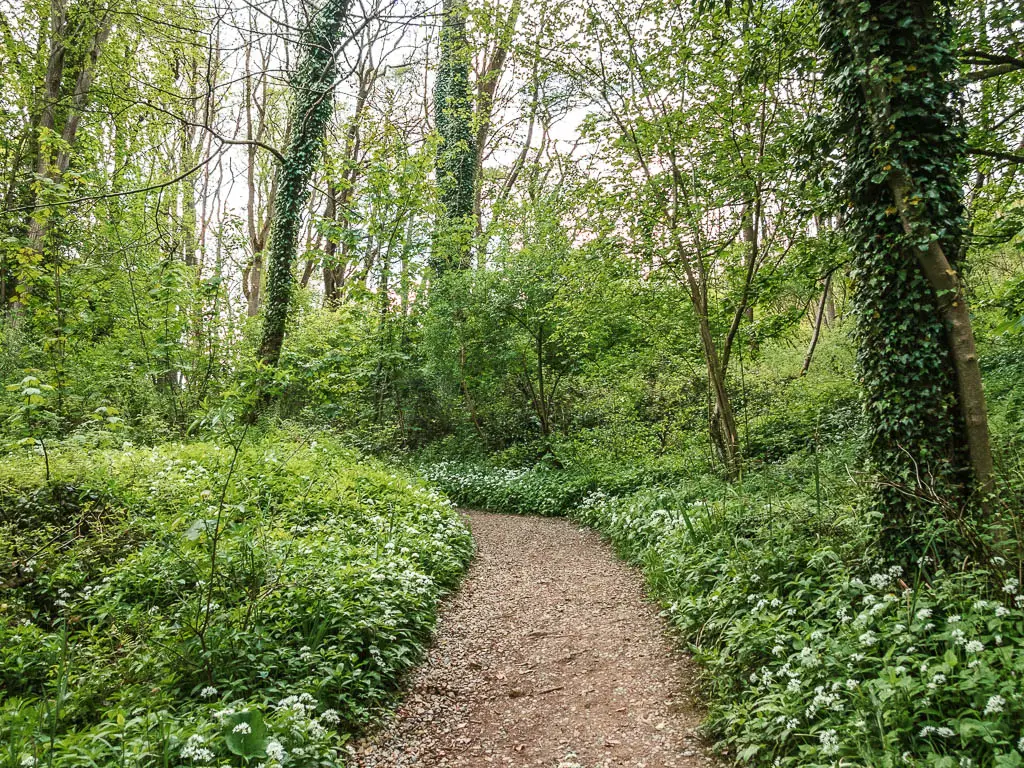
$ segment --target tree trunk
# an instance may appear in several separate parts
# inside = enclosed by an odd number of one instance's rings
[[[366,105],[377,77],[377,69],[365,67],[359,72],[359,83],[354,112],[346,131],[345,152],[346,164],[342,172],[342,182],[340,192],[334,184],[328,183],[328,196],[324,216],[328,221],[337,222],[340,215],[346,224],[349,220],[348,211],[352,207],[355,188],[360,176],[361,128]],[[329,238],[325,248],[324,281],[324,305],[336,304],[341,299],[347,270],[352,257],[352,247],[347,237],[340,248],[342,256],[338,257],[338,243]]]
[[[315,165],[320,155],[326,128],[332,114],[334,81],[336,76],[335,49],[340,41],[344,22],[348,12],[348,0],[327,0],[316,13],[301,39],[302,57],[297,70],[291,80],[294,101],[291,112],[291,134],[287,151],[278,168],[278,189],[272,227],[268,264],[266,304],[258,357],[263,364],[274,367],[279,363],[295,280],[294,270],[302,215],[309,195],[309,186]]]
[[[858,364],[866,408],[871,463],[877,478],[871,502],[882,518],[882,545],[907,568],[917,568],[923,553],[957,566],[976,553],[969,512],[974,490],[985,495],[993,489],[993,464],[982,383],[969,312],[957,268],[965,233],[963,184],[960,178],[966,145],[957,106],[955,31],[952,0],[873,0],[855,5],[841,0],[821,0],[822,42],[830,57],[825,81],[836,104],[837,122],[844,127],[845,194],[851,203],[850,228],[857,304]]]
[[[87,105],[98,59],[111,31],[112,15],[108,10],[99,20],[80,70],[77,74],[71,96],[70,108],[60,134],[61,148],[53,159],[46,146],[41,146],[36,161],[36,174],[53,182],[59,181],[70,166],[72,149],[75,143],[82,116]],[[39,133],[52,132],[57,129],[57,108],[61,100],[61,91],[65,73],[65,62],[68,49],[78,42],[66,39],[65,34],[68,22],[66,4],[61,0],[55,0],[51,5],[51,46],[45,79],[44,90],[46,101],[39,124]],[[46,207],[45,199],[36,198],[38,208],[31,216],[28,231],[28,246],[35,251],[42,254],[50,227],[50,219],[40,211]]]
[[[466,31],[467,8],[464,0],[443,0],[443,20],[440,38],[440,56],[434,94],[435,102],[435,121],[441,142],[436,161],[436,171],[442,212],[438,220],[429,264],[439,276],[449,269],[464,269],[469,267],[473,230],[477,163],[475,138],[472,131],[473,114],[469,86],[470,51]]]
[[[973,474],[979,490],[985,495],[994,491],[994,465],[988,424],[986,403],[979,361],[968,303],[958,271],[953,267],[928,224],[919,218],[908,203],[912,192],[908,179],[903,173],[894,172],[889,175],[888,183],[894,197],[905,233],[919,242],[928,242],[927,247],[916,247],[918,261],[925,277],[935,293],[939,310],[946,326],[948,347],[956,372],[958,398]]]
[[[508,16],[500,23],[494,48],[477,80],[476,87],[476,102],[475,171],[474,216],[478,234],[482,229],[482,168],[492,124],[492,117],[494,100],[508,54],[508,51],[521,8],[521,0],[513,0]]]
[[[825,279],[825,286],[823,292],[822,298],[819,302],[813,327],[811,340],[800,372],[800,376],[804,376],[808,372],[819,339],[822,326],[824,322],[828,300],[830,295],[831,287],[832,274],[830,271]]]

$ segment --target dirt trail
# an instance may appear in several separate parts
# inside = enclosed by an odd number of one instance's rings
[[[689,698],[693,678],[685,659],[673,651],[655,607],[645,599],[639,574],[619,561],[597,535],[564,520],[471,513],[470,518],[479,553],[460,591],[444,606],[435,643],[393,722],[373,737],[351,746],[358,768],[524,766],[559,768],[694,768],[713,765],[696,731],[701,716]]]

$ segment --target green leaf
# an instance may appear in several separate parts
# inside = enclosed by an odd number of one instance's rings
[[[251,710],[237,713],[229,717],[224,726],[226,744],[231,752],[247,760],[266,757],[267,731],[261,713],[257,710]]]

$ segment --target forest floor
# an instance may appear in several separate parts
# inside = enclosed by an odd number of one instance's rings
[[[715,765],[697,731],[702,713],[692,697],[696,679],[690,662],[675,650],[655,607],[645,596],[640,574],[617,559],[598,535],[562,519],[469,513],[478,554],[462,586],[444,607],[434,644],[395,717],[377,733],[351,746],[353,764],[359,768],[521,766],[560,768],[693,768]]]

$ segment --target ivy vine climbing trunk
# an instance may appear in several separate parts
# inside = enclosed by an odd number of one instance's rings
[[[290,83],[294,99],[290,119],[291,132],[286,153],[277,170],[276,194],[268,257],[264,319],[258,354],[261,363],[275,367],[279,361],[295,279],[294,268],[303,213],[308,199],[311,176],[321,152],[326,128],[332,114],[334,81],[337,73],[335,53],[348,12],[348,0],[326,0],[315,14],[301,38],[301,59]]]
[[[835,102],[847,163],[845,190],[850,202],[860,367],[871,434],[871,457],[879,479],[874,497],[882,516],[885,542],[890,551],[912,563],[925,552],[949,560],[961,558],[963,536],[945,535],[951,523],[960,526],[974,490],[991,490],[993,469],[984,398],[969,311],[957,265],[964,233],[963,194],[960,177],[966,144],[955,105],[955,59],[951,0],[822,0],[823,43],[830,55],[827,80]]]
[[[475,221],[474,213],[477,167],[476,137],[473,128],[473,110],[469,84],[470,50],[466,32],[467,10],[465,0],[443,0],[443,18],[440,39],[440,55],[434,96],[436,125],[441,141],[436,160],[436,170],[441,206],[431,256],[431,266],[438,276],[449,269],[464,269],[469,267],[471,244]]]

